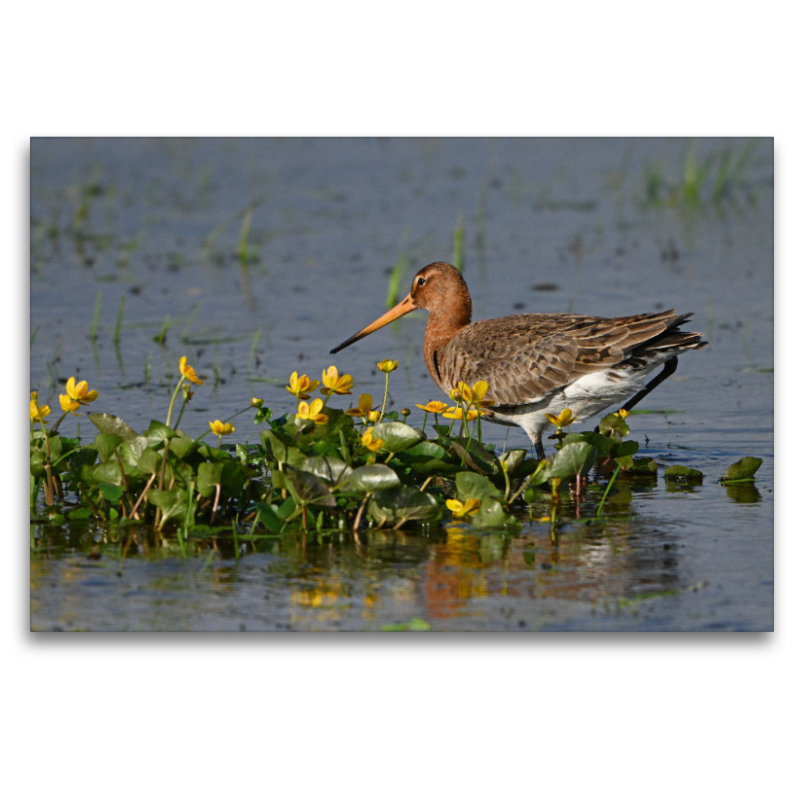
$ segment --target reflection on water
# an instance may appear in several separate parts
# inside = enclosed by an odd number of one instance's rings
[[[592,621],[602,629],[664,628],[663,609],[680,605],[683,594],[693,594],[694,612],[701,616],[711,612],[681,561],[681,524],[655,527],[634,514],[595,523],[566,525],[555,538],[547,525],[531,524],[519,536],[496,532],[476,533],[467,526],[452,525],[430,532],[366,531],[357,545],[350,538],[320,543],[307,541],[301,536],[239,544],[241,555],[237,560],[232,540],[195,542],[195,552],[184,560],[168,549],[128,548],[123,560],[123,540],[100,545],[91,532],[67,542],[61,536],[41,537],[31,565],[31,616],[33,629],[147,630],[375,630],[420,616],[435,630],[557,630]]]

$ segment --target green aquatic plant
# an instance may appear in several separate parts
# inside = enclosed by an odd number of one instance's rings
[[[452,394],[453,406],[435,401],[417,405],[425,414],[422,430],[409,423],[410,411],[386,411],[387,388],[380,411],[369,394],[359,394],[358,405],[338,409],[336,399],[353,394],[355,380],[332,365],[317,380],[293,371],[286,385],[295,407],[278,417],[257,397],[226,419],[215,419],[197,436],[180,428],[184,410],[205,383],[183,355],[164,421],[154,420],[140,433],[112,413],[91,413],[87,416],[98,432],[90,442],[59,434],[60,423],[96,401],[99,393],[71,376],[59,398],[63,416],[51,425],[51,407],[32,391],[30,406],[31,517],[57,524],[91,517],[102,523],[152,532],[157,544],[174,534],[182,553],[190,537],[235,533],[235,537],[281,536],[295,532],[323,537],[349,532],[356,539],[363,527],[437,526],[442,520],[489,530],[519,530],[521,512],[548,524],[555,539],[562,521],[573,513],[588,521],[606,519],[609,505],[625,503],[620,481],[654,481],[658,466],[652,458],[635,458],[639,444],[627,438],[630,432],[624,411],[606,415],[595,431],[564,432],[575,423],[571,409],[564,409],[550,420],[555,427],[553,454],[539,461],[523,448],[500,452],[482,439],[479,421],[489,408],[486,382],[460,383]],[[262,426],[258,443],[225,445],[222,440],[237,431],[231,420],[250,410],[254,426]],[[723,482],[751,482],[761,459],[744,458],[725,473]],[[698,477],[688,468],[669,467],[664,476],[672,487],[690,486]],[[398,362],[386,359],[377,365],[388,381]],[[432,412],[435,422],[428,434],[424,423]],[[172,422],[178,397],[183,398],[176,422]],[[208,435],[216,436],[216,447],[204,441]]]
[[[404,253],[397,259],[390,272],[386,301],[387,308],[391,308],[396,305],[400,296],[402,281],[410,263],[408,255]]]
[[[97,338],[97,332],[102,301],[102,290],[98,290],[95,305],[92,323],[90,333],[90,338],[92,342],[95,342]]]
[[[707,206],[719,207],[724,203],[736,203],[738,197],[750,195],[750,182],[747,171],[758,143],[757,139],[749,139],[739,146],[731,145],[706,155],[702,160],[698,159],[694,142],[688,142],[683,162],[676,174],[669,174],[663,164],[647,163],[644,170],[644,197],[646,205],[691,209]]]
[[[453,233],[453,253],[452,264],[459,272],[463,272],[464,260],[464,227],[462,215],[459,214]]]

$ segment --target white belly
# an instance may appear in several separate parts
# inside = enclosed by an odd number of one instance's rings
[[[492,414],[488,418],[497,423],[522,427],[533,441],[539,441],[542,431],[553,425],[546,418],[547,413],[556,416],[569,407],[578,423],[608,409],[609,413],[614,412],[646,385],[648,374],[664,361],[656,361],[638,370],[609,369],[587,375],[547,395],[539,400],[512,408],[504,407],[502,411],[492,409]]]

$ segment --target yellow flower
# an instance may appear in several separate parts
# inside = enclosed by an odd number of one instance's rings
[[[251,407],[257,408],[261,408],[263,405],[264,401],[263,399],[252,397],[250,403]]]
[[[547,420],[557,428],[560,429],[568,426],[574,422],[575,418],[571,410],[567,408],[563,410],[557,417],[551,414],[545,414]]]
[[[290,377],[290,384],[286,387],[287,391],[293,394],[300,400],[307,400],[311,397],[308,393],[314,391],[319,385],[319,381],[315,380],[310,380],[306,374],[299,377],[295,370]]]
[[[623,408],[620,408],[616,413],[617,416],[624,420],[626,417],[630,415],[629,411]]]
[[[180,359],[179,366],[181,375],[191,382],[198,385],[203,385],[205,382],[199,379],[194,368],[187,363],[187,357],[183,355]]]
[[[323,395],[338,394],[351,394],[351,390],[353,386],[353,379],[351,375],[345,375],[339,376],[336,366],[332,366],[327,370],[323,370],[322,375],[322,381],[326,387],[320,390]]]
[[[323,406],[323,401],[319,398],[315,398],[310,405],[304,401],[299,402],[296,417],[303,420],[312,420],[316,425],[325,424],[328,420],[328,415],[321,413]]]
[[[62,395],[64,394],[58,396],[62,410],[76,415],[77,410],[80,408],[80,404],[77,400],[73,400],[69,395]]]
[[[429,401],[426,405],[414,404],[419,408],[427,412],[436,414],[440,413],[448,408],[448,405],[446,403],[439,401]]]
[[[384,440],[373,437],[373,428],[369,428],[364,433],[361,440],[363,446],[374,452],[384,446]]]
[[[367,420],[370,422],[375,423],[379,421],[381,417],[381,413],[377,408],[370,411],[367,415]]]
[[[209,423],[212,432],[219,436],[228,435],[234,432],[235,428],[232,423],[224,423],[219,420],[214,421]]]
[[[45,405],[40,405],[37,400],[38,396],[36,391],[31,392],[30,411],[30,417],[31,421],[38,420],[44,422],[46,418],[51,412],[50,406]]]
[[[397,369],[398,365],[398,361],[393,361],[386,359],[376,364],[379,370],[385,373],[388,373]]]
[[[82,405],[86,405],[97,399],[99,393],[95,390],[89,391],[87,381],[81,381],[76,384],[74,377],[70,377],[66,383],[66,388],[67,396],[74,401]]]
[[[464,418],[464,413],[462,407],[450,407],[442,416],[448,419],[463,420]],[[467,421],[472,421],[480,415],[484,415],[485,413],[482,409],[480,410],[472,408],[469,408],[466,415]]]
[[[354,417],[368,417],[372,411],[373,403],[373,397],[369,394],[361,394],[359,397],[359,402],[357,407],[345,410],[347,414]]]
[[[488,382],[479,379],[471,388],[461,380],[455,389],[451,390],[450,397],[456,402],[461,401],[465,402],[467,406],[484,407],[493,405],[493,401],[483,399],[488,389]]]
[[[477,513],[481,504],[481,500],[474,498],[470,498],[464,503],[456,499],[450,499],[446,500],[446,504],[453,514],[456,519],[462,519]]]

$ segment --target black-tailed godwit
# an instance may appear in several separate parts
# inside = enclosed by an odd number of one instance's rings
[[[543,458],[542,433],[550,424],[545,414],[557,415],[568,407],[579,422],[613,406],[629,410],[676,370],[678,354],[707,345],[700,333],[681,331],[679,326],[692,316],[668,311],[612,318],[560,313],[520,314],[472,322],[472,301],[462,274],[450,264],[438,261],[421,269],[413,279],[411,291],[400,303],[330,352],[334,353],[419,307],[429,311],[424,341],[424,359],[435,383],[447,394],[462,381],[471,386],[481,379],[489,385],[485,397],[494,404],[485,409],[487,419],[500,424],[521,426],[534,444],[538,458]],[[664,369],[647,384],[646,376],[662,364]]]

